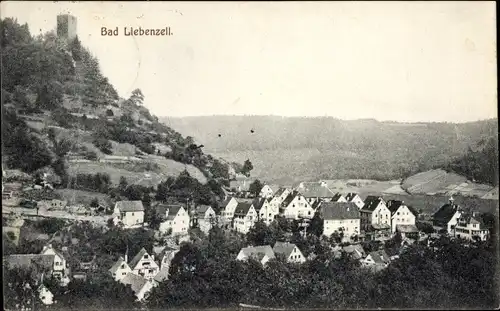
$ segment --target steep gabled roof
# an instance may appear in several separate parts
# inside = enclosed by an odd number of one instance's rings
[[[443,222],[447,224],[459,209],[459,206],[454,204],[446,203],[448,204],[445,204],[435,212],[432,216],[433,220]]]
[[[351,192],[349,193],[345,196],[345,197],[348,202],[351,202],[357,195],[357,193]]]
[[[229,197],[221,203],[221,208],[224,208],[222,209],[226,208],[229,203],[233,198],[234,197]]]
[[[173,220],[179,211],[184,206],[180,205],[176,204],[177,205],[170,205],[160,204],[156,206],[156,212],[159,217],[163,219],[169,220]],[[168,214],[167,216],[167,212],[168,210]]]
[[[288,188],[281,187],[275,192],[274,196],[277,197],[281,196],[287,189]]]
[[[349,245],[342,247],[342,250],[351,256],[352,256],[353,259],[361,259],[365,257],[366,255],[365,251],[362,246],[363,245],[357,244],[353,244],[355,245]]]
[[[128,273],[120,282],[126,285],[131,285],[131,287],[135,294],[137,295],[144,286],[148,281],[148,280],[141,276],[132,273]]]
[[[284,258],[288,258],[295,248],[296,246],[295,244],[286,242],[281,242],[277,241],[274,246],[273,249],[274,253],[277,254],[282,254],[286,257]]]
[[[404,201],[396,200],[390,200],[387,202],[387,206],[393,216],[401,206],[406,206],[414,216],[417,216],[418,214],[412,207],[405,204],[404,205]]]
[[[137,212],[144,211],[144,207],[143,206],[142,201],[137,200],[135,201],[120,201],[116,202],[116,207],[122,212]]]
[[[319,183],[309,183],[305,184],[304,182],[304,187],[302,187],[298,188],[298,190],[304,197],[309,198],[330,198],[334,196],[335,195],[328,187],[324,186],[323,186]]]
[[[119,270],[118,269],[122,266],[122,264],[128,265],[123,258],[124,257],[120,257],[115,263],[108,271],[110,271],[112,273],[117,273],[115,272]]]
[[[322,201],[320,200],[315,200],[311,206],[314,210],[318,210],[322,204]]]
[[[211,206],[207,205],[200,205],[196,207],[195,212],[196,216],[204,216],[206,212],[210,209],[211,209]]]
[[[386,252],[383,250],[378,250],[370,253],[369,254],[375,263],[380,264],[386,264],[390,262],[390,259]]]
[[[322,215],[325,220],[346,219],[360,219],[360,213],[358,207],[352,202],[324,202],[321,206],[321,211]]]
[[[235,210],[235,215],[242,216],[246,216],[252,206],[252,204],[247,202],[238,202],[238,204]]]
[[[263,205],[266,201],[266,199],[264,198],[255,198],[252,202],[252,204],[256,210],[257,211],[259,211],[262,207]]]
[[[135,269],[136,266],[143,257],[144,255],[148,254],[144,247],[134,256],[134,257],[129,263],[129,265],[131,269]]]
[[[377,196],[369,196],[365,199],[364,203],[364,207],[363,205],[362,211],[374,211],[379,204],[381,202],[385,203],[383,199],[381,197]]]
[[[293,200],[297,195],[300,195],[297,191],[293,191],[284,199],[282,203],[281,202],[282,207],[287,207]]]
[[[270,245],[266,245],[262,246],[259,246],[242,248],[241,250],[244,254],[246,256],[250,258],[253,258],[259,261],[266,255],[271,259],[271,258],[275,258],[275,255],[273,250]]]
[[[336,193],[332,198],[332,201],[336,202],[344,196],[340,193]]]

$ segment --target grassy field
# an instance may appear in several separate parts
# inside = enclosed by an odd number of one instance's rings
[[[62,199],[68,201],[68,204],[83,204],[87,206],[90,205],[91,201],[96,197],[101,205],[102,204],[109,207],[111,203],[111,199],[108,195],[101,193],[85,191],[72,189],[56,189],[55,191],[60,195]]]
[[[125,177],[130,185],[139,182],[145,179],[152,179],[157,184],[164,180],[169,176],[178,176],[186,168],[190,175],[198,179],[202,183],[206,183],[207,181],[205,176],[195,167],[191,165],[186,165],[172,160],[159,157],[150,156],[145,160],[158,164],[160,172],[147,171],[139,172],[131,171],[121,168],[111,163],[92,162],[86,163],[70,163],[68,170],[71,176],[75,176],[79,173],[94,174],[98,172],[110,174],[111,181],[114,185],[118,185],[121,176]]]

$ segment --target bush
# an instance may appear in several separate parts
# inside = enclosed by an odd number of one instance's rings
[[[108,139],[100,137],[95,137],[93,141],[93,144],[102,152],[109,155],[110,154],[112,154],[112,145]]]
[[[93,161],[96,161],[98,157],[97,156],[96,152],[92,151],[89,151],[85,153],[85,159]]]

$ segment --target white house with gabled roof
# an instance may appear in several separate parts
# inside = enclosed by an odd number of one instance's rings
[[[313,218],[314,214],[314,210],[311,205],[306,199],[303,195],[296,191],[294,191],[288,195],[286,199],[282,203],[280,209],[280,214],[289,219],[309,218],[309,219]]]
[[[285,258],[287,262],[294,263],[302,263],[306,261],[306,258],[301,251],[295,244],[287,242],[283,242],[277,241],[274,246],[273,249],[275,256],[281,255]]]
[[[144,209],[142,201],[137,200],[135,201],[120,201],[116,202],[114,209],[113,218],[115,225],[119,223],[123,224],[123,228],[132,228],[141,227],[144,222]]]
[[[269,198],[273,197],[273,191],[271,187],[269,185],[265,184],[261,189],[260,194],[259,192],[259,197],[265,198]]]
[[[172,235],[184,235],[188,234],[188,232],[190,221],[190,217],[188,213],[184,207],[180,205],[167,205],[161,204],[156,207],[156,211],[158,215],[162,220],[159,227],[159,231],[162,233],[167,233],[170,229]]]

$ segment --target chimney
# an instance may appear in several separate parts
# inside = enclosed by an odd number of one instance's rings
[[[127,242],[127,246],[124,258],[124,260],[128,265],[128,244]]]

